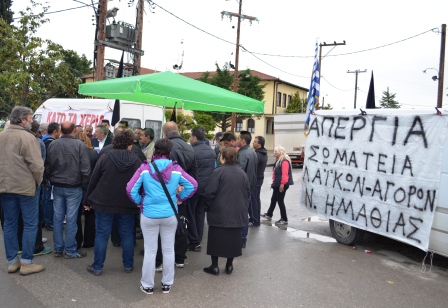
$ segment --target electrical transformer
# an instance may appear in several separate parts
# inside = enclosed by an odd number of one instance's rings
[[[106,39],[111,42],[123,45],[127,45],[127,46],[135,44],[135,29],[133,25],[125,23],[121,21],[115,24],[115,22],[111,24],[106,26]]]

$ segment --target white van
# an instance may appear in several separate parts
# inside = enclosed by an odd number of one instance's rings
[[[38,107],[34,114],[33,118],[39,122],[56,122],[60,123],[64,121],[69,120],[75,123],[75,125],[91,125],[95,128],[104,119],[111,121],[115,100],[113,99],[75,99],[53,98],[46,101]],[[120,120],[128,121],[129,127],[134,129],[138,127],[145,128],[152,128],[155,133],[155,140],[159,140],[161,133],[162,121],[164,117],[163,111],[163,107],[136,102],[120,100]]]
[[[306,154],[302,177],[301,205],[314,212],[329,219],[331,232],[337,241],[344,244],[351,245],[362,239],[365,231],[382,235],[448,257],[448,134],[447,130],[448,110],[441,110],[440,115],[433,109],[406,110],[402,109],[371,109],[362,114],[356,110],[345,110],[317,111],[311,116],[310,129],[306,144]]]
[[[304,133],[304,127],[306,118],[306,114],[302,113],[287,113],[285,114],[278,114],[274,116],[274,138],[275,146],[281,146],[285,148],[286,152],[291,159],[292,164],[295,166],[302,166],[303,162],[302,150],[305,146],[307,138]]]

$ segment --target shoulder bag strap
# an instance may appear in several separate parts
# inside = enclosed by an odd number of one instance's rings
[[[173,202],[171,196],[170,196],[166,186],[160,172],[158,168],[154,162],[151,163],[155,170],[158,176],[159,182],[160,182],[165,193],[175,214],[177,218],[178,220],[179,218],[179,216],[177,212]]]

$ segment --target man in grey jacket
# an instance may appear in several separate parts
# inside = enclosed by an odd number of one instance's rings
[[[8,263],[8,273],[13,273],[19,270],[21,275],[27,275],[43,271],[46,267],[33,263],[33,255],[37,231],[39,207],[39,196],[36,192],[36,188],[41,184],[43,178],[44,166],[39,145],[34,135],[30,132],[33,111],[27,107],[18,106],[12,109],[10,120],[11,126],[0,134],[0,169],[2,173],[0,180],[0,192],[4,213],[4,239],[6,256]],[[18,257],[19,244],[18,239],[18,221],[20,211],[22,215],[23,224],[22,243],[22,252],[21,261]]]
[[[76,232],[77,234],[77,216],[80,203],[82,198],[83,190],[86,190],[90,179],[90,163],[86,146],[81,140],[74,138],[75,127],[74,123],[66,121],[61,124],[61,130],[62,136],[58,139],[53,141],[49,146],[45,163],[45,169],[46,175],[54,187],[53,190],[54,220],[53,224],[54,252],[55,257],[59,257],[63,256],[68,259],[85,257],[87,253],[77,251]],[[63,228],[64,217],[66,218],[65,243],[63,236]]]
[[[250,147],[250,143],[252,138],[250,132],[246,131],[241,131],[239,136],[237,139],[237,144],[240,149],[237,154],[237,163],[242,169],[246,174],[249,182],[251,186],[251,194],[247,201],[247,208],[248,210],[251,200],[251,195],[255,192],[257,181],[257,170],[258,158],[254,150]],[[245,248],[246,247],[248,228],[248,219],[246,216],[246,222],[242,232],[242,247]]]

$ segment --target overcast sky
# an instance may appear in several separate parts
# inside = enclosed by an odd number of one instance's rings
[[[421,2],[390,0],[365,1],[345,0],[340,1],[328,0],[300,1],[294,0],[244,0],[243,5],[243,14],[259,18],[259,22],[242,21],[240,45],[252,53],[240,51],[239,69],[248,68],[262,72],[309,89],[316,38],[320,43],[346,42],[346,46],[326,47],[322,48],[322,55],[328,54],[322,62],[321,96],[335,108],[353,109],[354,102],[355,74],[346,71],[368,70],[358,76],[357,108],[365,106],[372,70],[375,78],[375,91],[378,106],[383,91],[389,87],[390,93],[396,93],[396,99],[406,108],[436,106],[438,83],[430,78],[438,74],[441,42],[441,24],[448,23],[448,0],[428,0]],[[221,19],[221,11],[238,12],[238,0],[155,0],[156,6],[152,10],[145,2],[142,67],[164,71],[173,70],[172,66],[180,63],[184,52],[182,72],[215,71],[215,62],[221,66],[230,60],[234,64],[237,20]],[[67,49],[72,49],[93,59],[95,27],[92,23],[93,8],[85,7],[46,15],[51,21],[39,30],[38,36],[53,40]],[[127,0],[108,1],[108,8],[119,7],[115,20],[135,24],[136,2],[129,8]],[[79,7],[92,0],[35,0],[51,6],[50,12]],[[12,9],[16,13],[30,3],[26,0],[14,0]],[[106,47],[106,59],[120,59],[120,52]],[[444,105],[448,105],[448,86],[445,81],[444,92]],[[448,65],[445,65],[445,80],[448,80]],[[426,74],[421,71],[427,68],[436,68],[427,70]]]

